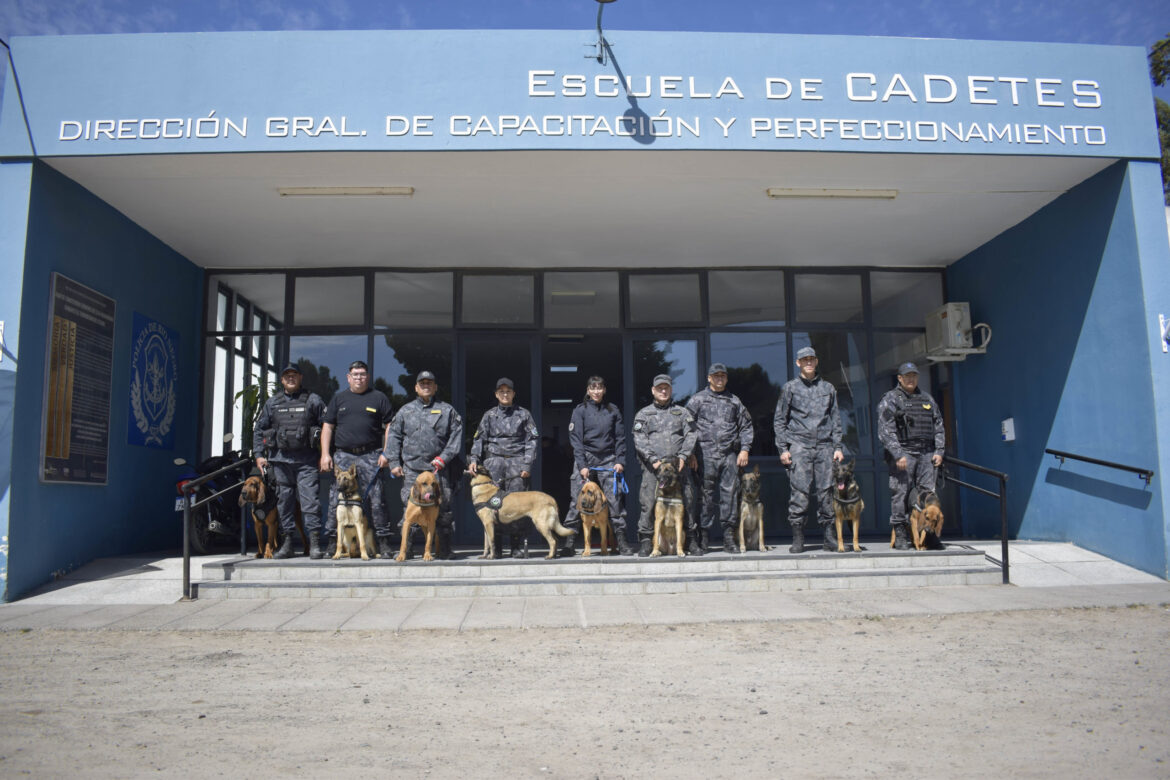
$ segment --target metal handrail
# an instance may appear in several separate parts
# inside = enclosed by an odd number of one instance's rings
[[[1001,534],[1001,560],[1002,580],[1003,584],[1010,584],[1009,571],[1009,561],[1008,530],[1006,504],[1006,482],[1008,478],[1007,474],[968,462],[959,459],[948,455],[944,455],[943,462],[995,477],[1000,485],[998,493],[990,491],[985,488],[965,482],[947,473],[947,479],[981,494],[998,499],[1000,504]]]
[[[1134,473],[1144,480],[1148,487],[1155,473],[1154,470],[1131,466],[1066,452],[1046,448],[1044,452],[1055,456],[1063,464],[1066,458],[1072,459]]]
[[[187,482],[179,489],[184,498],[183,519],[183,600],[191,601],[190,562],[190,548],[189,544],[191,516],[191,510],[199,507],[242,484],[243,480],[195,502],[191,502],[191,496],[195,490],[207,482],[230,471],[241,469],[245,465],[251,463],[251,458],[244,458],[234,463]]]

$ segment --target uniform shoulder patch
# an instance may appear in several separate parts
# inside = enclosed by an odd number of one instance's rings
[[[670,411],[672,415],[679,415],[683,414],[683,409],[676,407],[672,407]]]
[[[568,429],[569,431],[573,431],[574,429],[574,423],[570,422]]]
[[[640,421],[636,421],[633,427],[634,431],[641,431],[643,428],[643,423]]]

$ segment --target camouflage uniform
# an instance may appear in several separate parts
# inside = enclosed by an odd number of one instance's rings
[[[705,532],[711,528],[717,515],[725,534],[735,526],[739,494],[737,458],[740,451],[750,450],[755,435],[750,414],[740,399],[728,391],[718,393],[706,388],[691,397],[685,407],[695,417],[698,436],[698,456],[702,498],[699,524]]]
[[[296,508],[299,501],[305,531],[309,534],[320,531],[320,515],[318,453],[310,446],[314,427],[319,431],[325,409],[322,399],[314,393],[302,389],[292,396],[287,395],[283,390],[267,400],[256,420],[253,439],[253,452],[258,456],[266,458],[275,476],[278,514],[282,531],[290,535],[295,529]]]
[[[943,455],[945,451],[945,437],[942,416],[932,397],[919,389],[913,394],[908,394],[899,386],[887,392],[880,400],[877,408],[879,438],[886,451],[886,460],[889,467],[889,485],[891,493],[891,527],[908,523],[908,499],[912,486],[923,492],[935,491],[937,471],[932,462],[932,455]],[[895,462],[902,457],[907,457],[907,469],[897,469]]]
[[[697,433],[693,416],[683,407],[673,403],[663,407],[653,403],[639,411],[635,417],[633,431],[635,449],[642,467],[639,495],[640,513],[638,524],[638,535],[643,539],[651,537],[654,529],[653,512],[657,484],[651,464],[663,460],[689,459],[696,445]],[[681,475],[683,485],[688,537],[693,537],[695,522],[691,509],[695,506],[694,489],[690,469],[685,466]]]
[[[522,472],[532,473],[535,463],[538,441],[537,431],[531,414],[524,407],[498,405],[484,413],[474,437],[470,454],[470,463],[484,465],[497,485],[507,492],[529,490],[529,478],[520,477]]]
[[[461,418],[450,404],[434,399],[428,404],[417,398],[401,408],[391,421],[385,454],[391,470],[401,466],[404,471],[403,484],[400,495],[404,508],[408,502],[411,488],[420,472],[433,470],[432,461],[439,456],[448,467],[462,454],[463,423]],[[437,474],[442,494],[437,522],[447,539],[454,530],[454,521],[451,505],[452,489],[451,468],[444,467]]]
[[[793,460],[789,468],[790,494],[788,517],[791,526],[804,528],[808,511],[811,491],[816,490],[818,509],[818,524],[826,527],[834,521],[831,497],[833,453],[842,449],[842,431],[835,387],[818,374],[811,381],[798,377],[787,382],[782,389],[775,412],[774,423],[775,443],[779,453],[789,452]]]

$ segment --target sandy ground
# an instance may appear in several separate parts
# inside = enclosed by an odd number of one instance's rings
[[[384,633],[13,631],[0,633],[6,667],[0,683],[0,776],[93,777],[339,776],[520,777],[989,777],[1170,777],[1170,611],[1163,606],[920,617],[634,628]]]

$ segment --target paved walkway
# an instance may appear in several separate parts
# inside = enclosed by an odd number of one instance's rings
[[[968,612],[1117,606],[1170,603],[1170,583],[1070,544],[1020,541],[1010,543],[1011,585],[746,593],[676,594],[621,596],[502,597],[406,599],[241,599],[182,601],[182,558],[123,557],[97,560],[22,600],[0,606],[0,630],[51,629],[338,631],[439,629],[456,630],[773,621],[834,618],[956,614]],[[1000,542],[967,542],[998,559]]]

